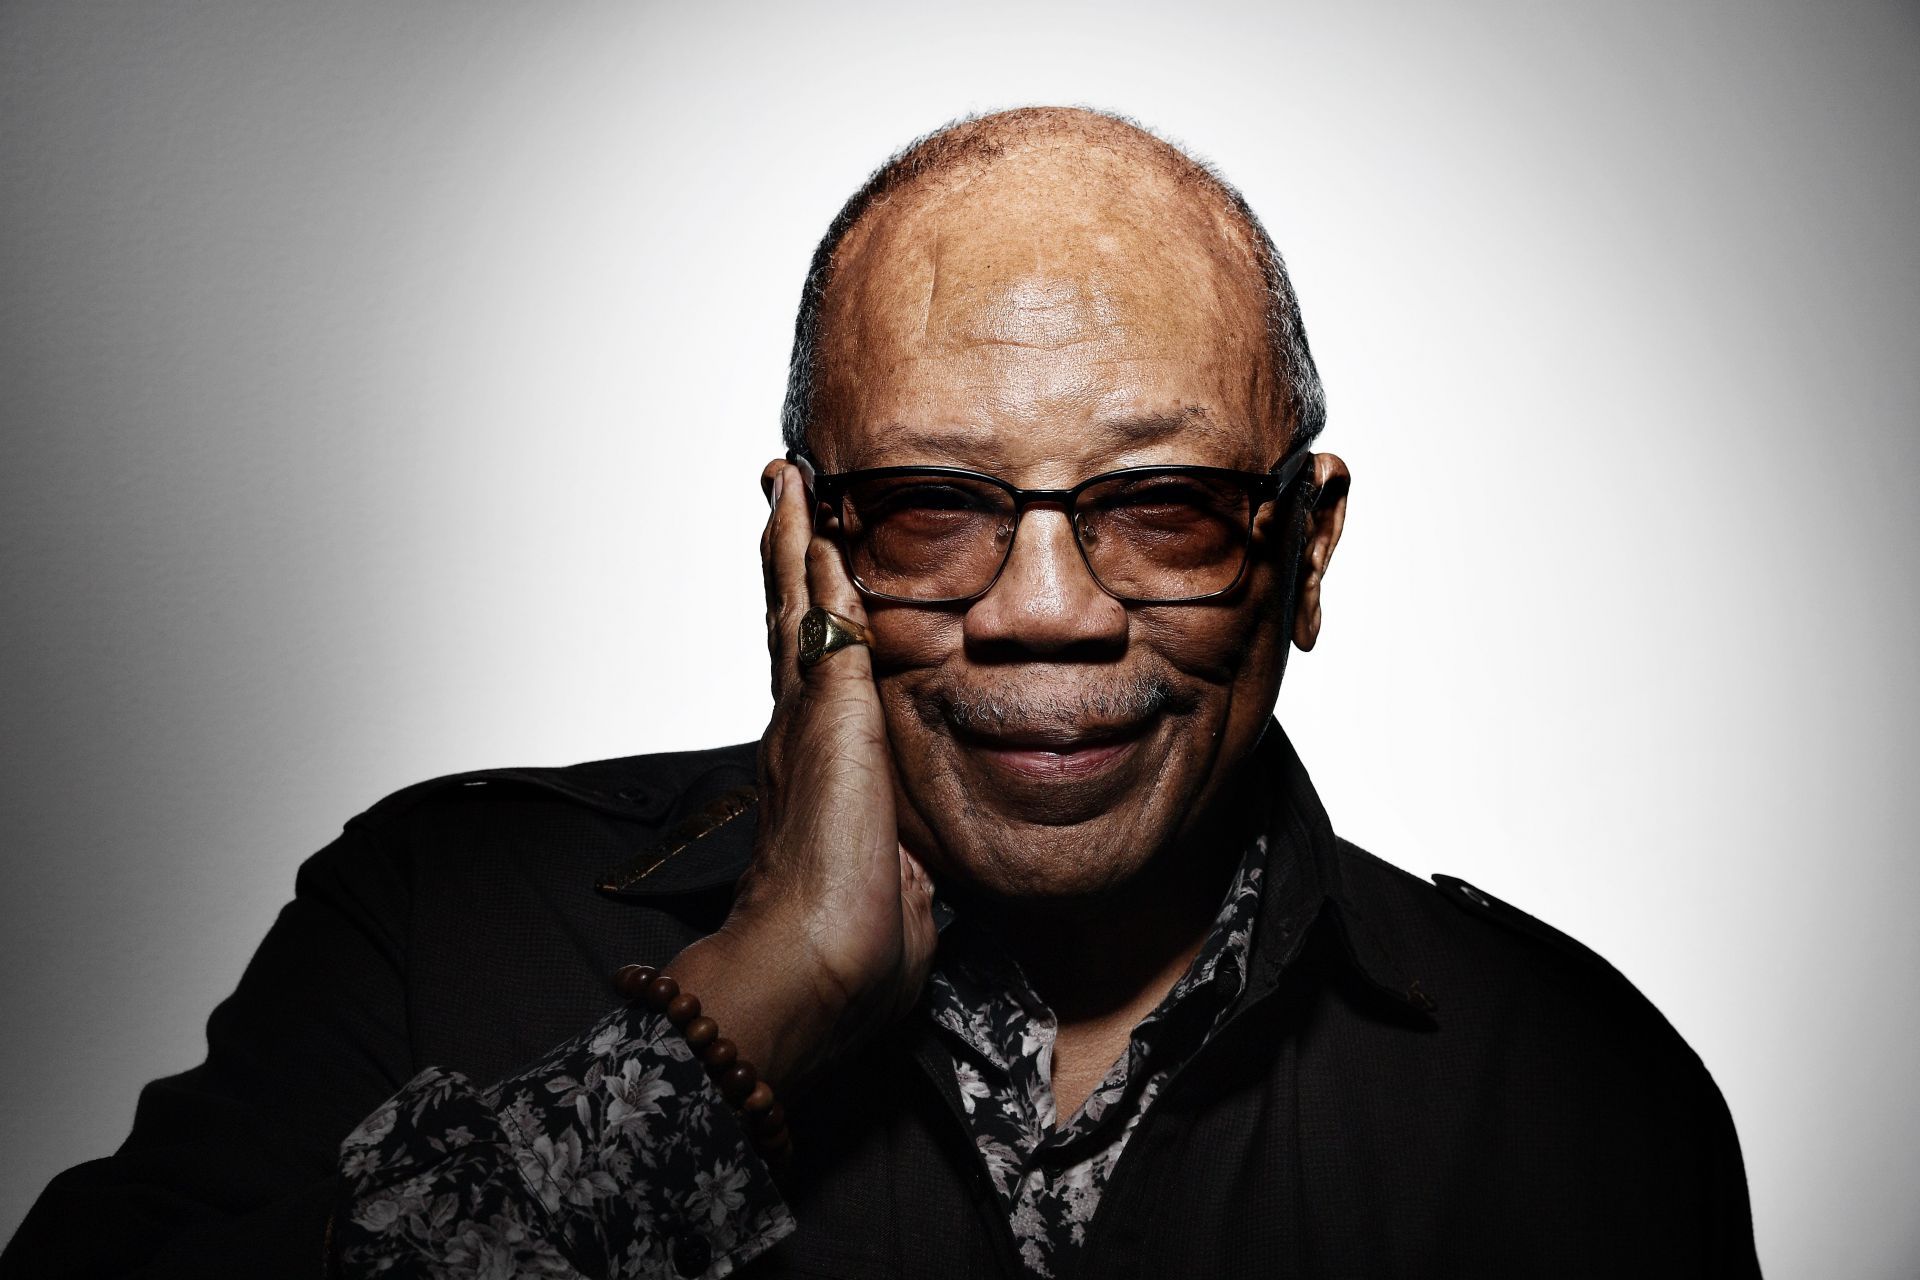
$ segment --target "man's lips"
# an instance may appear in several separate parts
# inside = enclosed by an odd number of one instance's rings
[[[1103,771],[1129,755],[1151,725],[1151,718],[1133,724],[1110,726],[1057,726],[985,733],[961,732],[958,739],[980,759],[999,770],[1030,779],[1063,781],[1088,777]]]

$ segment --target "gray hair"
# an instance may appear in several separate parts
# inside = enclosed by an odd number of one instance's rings
[[[844,204],[816,248],[802,289],[781,420],[786,447],[803,449],[812,420],[820,381],[824,302],[838,248],[846,236],[877,202],[922,176],[946,170],[965,160],[989,160],[1005,152],[1003,136],[1055,127],[1067,116],[1121,126],[1159,144],[1183,177],[1197,183],[1222,202],[1244,231],[1264,281],[1266,330],[1293,447],[1313,441],[1325,424],[1325,399],[1296,298],[1280,252],[1242,194],[1210,165],[1123,115],[1101,111],[1023,108],[1005,112],[961,117],[909,143],[880,166]]]

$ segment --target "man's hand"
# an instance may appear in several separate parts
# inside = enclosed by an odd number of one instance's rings
[[[857,645],[836,651],[808,669],[797,658],[799,619],[814,604],[864,624],[864,608],[832,540],[814,533],[811,507],[798,469],[781,460],[765,470],[773,508],[761,543],[775,707],[760,748],[760,812],[756,847],[731,913],[719,932],[688,947],[667,967],[769,1081],[789,1085],[911,1006],[926,978],[936,938],[931,912],[932,885],[923,868],[898,842],[891,756],[868,649]]]

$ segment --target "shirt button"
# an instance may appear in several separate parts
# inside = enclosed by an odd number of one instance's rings
[[[673,1265],[680,1275],[690,1277],[704,1273],[712,1263],[712,1247],[705,1237],[696,1234],[678,1236],[673,1243],[671,1252]]]

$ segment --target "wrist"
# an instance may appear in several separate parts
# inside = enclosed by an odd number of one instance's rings
[[[760,1153],[775,1165],[783,1165],[791,1153],[791,1137],[786,1128],[785,1115],[770,1086],[733,1040],[720,1035],[717,1022],[706,1014],[698,996],[681,990],[676,979],[649,966],[629,963],[615,974],[615,984],[628,999],[664,1017],[684,1040],[728,1104],[738,1109],[741,1124]]]
[[[662,969],[677,980],[682,990],[698,995],[706,1012],[739,1048],[740,1056],[757,1064],[764,1079],[789,1088],[823,1058],[845,1010],[831,984],[821,982],[793,959],[805,949],[782,944],[771,928],[751,928],[731,920],[720,931],[692,943]]]

